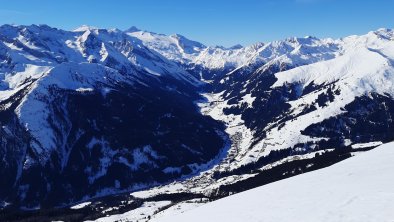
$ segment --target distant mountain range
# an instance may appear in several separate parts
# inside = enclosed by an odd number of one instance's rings
[[[342,39],[294,38],[243,47],[239,45],[229,48],[217,46],[209,47],[178,34],[168,36],[140,30],[134,26],[124,31],[83,26],[73,31],[67,31],[43,25],[20,26],[4,25],[0,27],[0,173],[0,207],[6,212],[40,209],[66,208],[81,201],[96,200],[101,203],[108,197],[126,194],[121,201],[132,192],[134,203],[169,200],[173,203],[199,198],[215,199],[294,175],[330,165],[351,156],[353,152],[367,150],[394,139],[394,30],[380,29],[361,36],[350,36]],[[117,204],[117,209],[105,211],[109,215],[130,209],[116,202],[104,206],[109,209]],[[105,213],[94,208],[81,214],[85,218],[94,219]],[[11,220],[13,214],[4,213],[5,217]],[[64,215],[76,215],[67,211]]]

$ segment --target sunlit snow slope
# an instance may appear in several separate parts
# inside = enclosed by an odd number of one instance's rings
[[[158,219],[157,221],[169,221],[173,222],[182,221],[224,221],[228,222],[235,221],[259,221],[270,222],[301,221],[305,222],[326,221],[372,221],[381,222],[394,220],[394,178],[392,170],[394,166],[394,143],[389,143],[367,152],[359,154],[349,159],[327,168],[287,179],[228,197],[208,204],[180,215]]]

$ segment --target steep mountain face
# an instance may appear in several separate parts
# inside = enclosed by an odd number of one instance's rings
[[[345,158],[360,147],[372,147],[379,143],[394,140],[394,125],[392,118],[394,111],[394,31],[383,29],[360,36],[353,36],[336,40],[311,37],[287,39],[264,44],[260,43],[245,47],[209,47],[180,35],[168,36],[131,28],[125,31],[100,29],[85,26],[72,31],[65,31],[45,26],[6,26],[0,26],[0,135],[1,139],[0,156],[3,160],[0,164],[1,182],[0,199],[5,207],[43,208],[64,205],[95,197],[122,192],[141,191],[131,194],[136,198],[155,198],[162,200],[166,195],[179,194],[181,200],[202,195],[213,199],[278,179],[332,164]],[[267,179],[271,171],[275,176]]]
[[[221,124],[201,114],[193,101],[200,99],[197,89],[201,83],[178,66],[156,53],[144,47],[139,40],[126,35],[118,30],[105,30],[83,27],[71,32],[64,31],[44,26],[6,26],[0,27],[1,49],[1,74],[2,82],[0,107],[1,135],[1,144],[0,155],[3,160],[0,165],[0,170],[2,177],[0,194],[3,204],[31,208],[62,205],[85,198],[104,195],[125,190],[134,190],[166,182],[172,179],[192,174],[199,170],[200,164],[205,164],[216,157],[224,147],[226,138]],[[171,171],[177,167],[181,167],[180,171]]]

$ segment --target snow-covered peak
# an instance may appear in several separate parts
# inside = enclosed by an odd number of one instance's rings
[[[331,54],[338,49],[336,40],[328,39],[320,39],[310,36],[303,38],[290,38],[280,41],[275,41],[267,43],[256,43],[245,47],[238,45],[229,48],[218,46],[206,46],[198,42],[190,40],[183,36],[178,34],[168,36],[166,35],[143,31],[134,31],[127,34],[139,39],[148,47],[158,52],[169,59],[185,64],[192,64],[199,65],[207,69],[234,69],[250,65],[257,65],[267,63],[274,59],[287,54],[285,61],[291,64],[297,64],[301,63],[306,64],[313,62],[311,61],[306,61],[300,62],[297,60],[309,60],[305,58],[306,55],[322,57],[325,59],[332,58],[332,56],[326,56],[327,52]],[[323,58],[312,60],[314,62],[322,60]],[[303,58],[290,58],[296,56]],[[318,56],[319,53],[325,56]]]
[[[205,48],[203,44],[190,40],[183,36],[178,34],[171,35],[169,36],[146,31],[136,31],[128,32],[126,29],[125,33],[130,36],[134,37],[142,41],[144,45],[153,50],[159,53],[165,57],[171,60],[181,63],[190,63],[193,59],[201,50]]]
[[[358,94],[364,92],[369,92],[372,90],[381,94],[388,93],[394,96],[394,88],[391,84],[394,80],[394,68],[392,62],[394,58],[394,41],[390,40],[393,34],[392,30],[380,30],[361,36],[351,36],[346,38],[338,44],[340,49],[337,57],[331,60],[296,68],[276,75],[278,79],[275,86],[283,85],[285,83],[297,82],[301,83],[305,86],[311,83],[320,85],[332,83],[338,81],[347,89],[352,88]]]
[[[72,31],[77,32],[85,32],[89,30],[96,30],[99,28],[92,26],[87,25],[83,25],[79,27],[78,27]]]
[[[200,50],[207,47],[201,43],[187,39],[187,38],[179,34],[175,34],[170,36],[172,38],[175,40],[176,40],[178,46],[183,53],[190,54],[194,54],[202,51]]]
[[[255,45],[234,49],[228,49],[221,47],[208,47],[203,50],[199,55],[194,58],[193,62],[196,64],[201,65],[206,68],[211,69],[234,68],[241,66],[246,64],[258,54],[259,47]]]
[[[390,29],[383,29],[383,28],[375,31],[371,31],[364,35],[354,35],[346,37],[340,40],[343,46],[344,51],[345,50],[352,50],[356,48],[377,48],[381,47],[387,43],[393,41],[394,39],[394,31]]]
[[[394,34],[394,30],[392,29],[385,28],[381,28],[379,29],[374,32],[377,36],[385,38],[391,40],[393,40]]]

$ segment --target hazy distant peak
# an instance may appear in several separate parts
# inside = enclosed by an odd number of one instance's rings
[[[131,26],[131,27],[125,30],[125,32],[129,33],[132,32],[137,32],[142,30],[139,29],[135,26]]]

